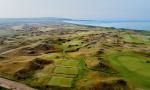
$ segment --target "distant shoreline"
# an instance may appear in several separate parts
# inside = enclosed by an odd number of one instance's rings
[[[141,31],[148,31],[149,33],[150,30],[150,21],[146,20],[148,21],[135,21],[137,20],[133,21],[126,21],[128,20],[124,21],[119,20],[121,21],[106,21],[92,20],[66,20],[64,21],[63,22],[71,24],[82,25],[91,26],[95,26],[107,28],[112,28],[124,30],[128,30]],[[141,25],[141,28],[143,27],[147,29],[138,29],[140,26],[140,25],[136,28],[135,28],[128,26],[125,27],[121,26],[122,23],[131,23],[132,26],[132,23],[146,23],[147,24],[148,22],[149,25],[146,26],[145,24],[145,27]],[[118,24],[118,26],[112,25],[110,24]],[[119,25],[120,24],[120,27]]]
[[[11,25],[29,24],[54,24],[52,25],[58,24],[56,25],[61,24],[74,24],[78,25],[95,26],[107,28],[111,28],[123,30],[129,30],[144,31],[148,31],[149,33],[150,29],[150,19],[112,19],[108,20],[110,19],[93,20],[87,19],[88,20],[78,19],[71,19],[63,18],[47,17],[43,18],[45,17],[41,18],[0,18],[0,27],[4,28],[5,26],[7,27]]]

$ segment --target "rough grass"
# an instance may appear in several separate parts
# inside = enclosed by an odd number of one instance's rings
[[[38,57],[45,59],[56,59],[58,56],[58,58],[63,56],[62,53],[51,53],[47,54],[44,54]]]
[[[66,49],[65,50],[65,51],[72,52],[76,51],[80,48],[85,45],[83,41],[78,39],[78,38],[71,40],[62,44],[62,48]]]
[[[109,79],[111,80],[97,81],[96,79],[94,83],[93,81],[92,83],[87,86],[89,87],[85,87],[84,85],[79,88],[78,90],[130,90],[127,84],[127,82],[122,79],[111,79],[113,80]]]
[[[69,78],[58,76],[53,76],[49,82],[48,85],[53,86],[67,87],[72,87],[73,79],[74,78]]]
[[[150,59],[140,55],[141,54],[136,54],[132,52],[126,52],[122,53],[115,53],[111,54],[108,56],[109,58],[110,63],[114,66],[114,68],[118,70],[122,76],[132,83],[133,84],[137,86],[138,87],[144,88],[146,90],[150,88],[150,74],[149,69],[150,71],[150,66],[147,62],[146,64],[146,60],[150,60]]]
[[[82,40],[76,39],[69,41],[65,43],[62,44],[66,46],[73,45],[77,45],[81,44]]]

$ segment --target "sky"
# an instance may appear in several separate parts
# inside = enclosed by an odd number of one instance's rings
[[[75,18],[79,18],[98,19],[102,18],[106,19],[113,18],[132,18],[137,19],[149,18],[150,20],[150,0],[0,0],[0,18],[13,18],[32,17],[58,17]]]

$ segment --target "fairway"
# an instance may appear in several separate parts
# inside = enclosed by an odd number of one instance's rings
[[[142,43],[142,40],[141,40],[137,37],[133,35],[126,34],[125,36],[124,34],[124,41],[129,42]]]
[[[59,60],[57,64],[62,66],[71,67],[78,67],[79,63],[78,61],[72,60],[60,60],[60,62]]]
[[[109,55],[109,58],[110,62],[114,67],[115,68],[119,71],[122,76],[123,76],[129,81],[135,85],[145,89],[146,90],[150,88],[150,71],[149,73],[150,68],[150,64],[145,62],[148,60],[150,60],[150,59],[138,54],[133,53],[129,52],[125,52],[127,53],[117,53]]]
[[[56,67],[56,70],[55,68],[54,73],[63,74],[73,75],[77,75],[78,73],[78,68],[74,68],[62,67]]]
[[[150,44],[150,40],[147,38],[146,38],[136,35],[125,34],[124,36],[123,34],[123,39],[124,41],[132,43],[132,42],[135,43],[139,43]]]

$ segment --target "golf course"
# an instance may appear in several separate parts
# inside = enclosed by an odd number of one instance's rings
[[[133,52],[116,52],[109,55],[109,60],[111,64],[112,64],[115,69],[117,69],[120,74],[127,80],[134,85],[137,86],[144,88],[144,90],[148,90],[148,88],[150,88],[150,62],[149,64],[150,58],[143,56],[139,54],[137,54]]]
[[[39,25],[37,30],[34,25],[30,27],[34,29],[30,31],[26,31],[25,26],[17,26],[21,28],[14,31],[17,33],[10,35],[2,36],[1,40],[0,49],[1,54],[0,57],[0,75],[3,79],[1,79],[2,87],[9,89],[10,88],[21,88],[23,87],[17,84],[19,83],[24,84],[23,88],[30,88],[41,90],[149,90],[150,88],[150,52],[150,36],[146,33],[150,33],[143,30],[143,32],[111,28],[99,27],[94,27],[81,25],[67,24],[62,25]],[[6,81],[5,79],[11,80],[15,83],[11,84],[10,85],[10,81]],[[6,86],[10,87],[8,88]]]

